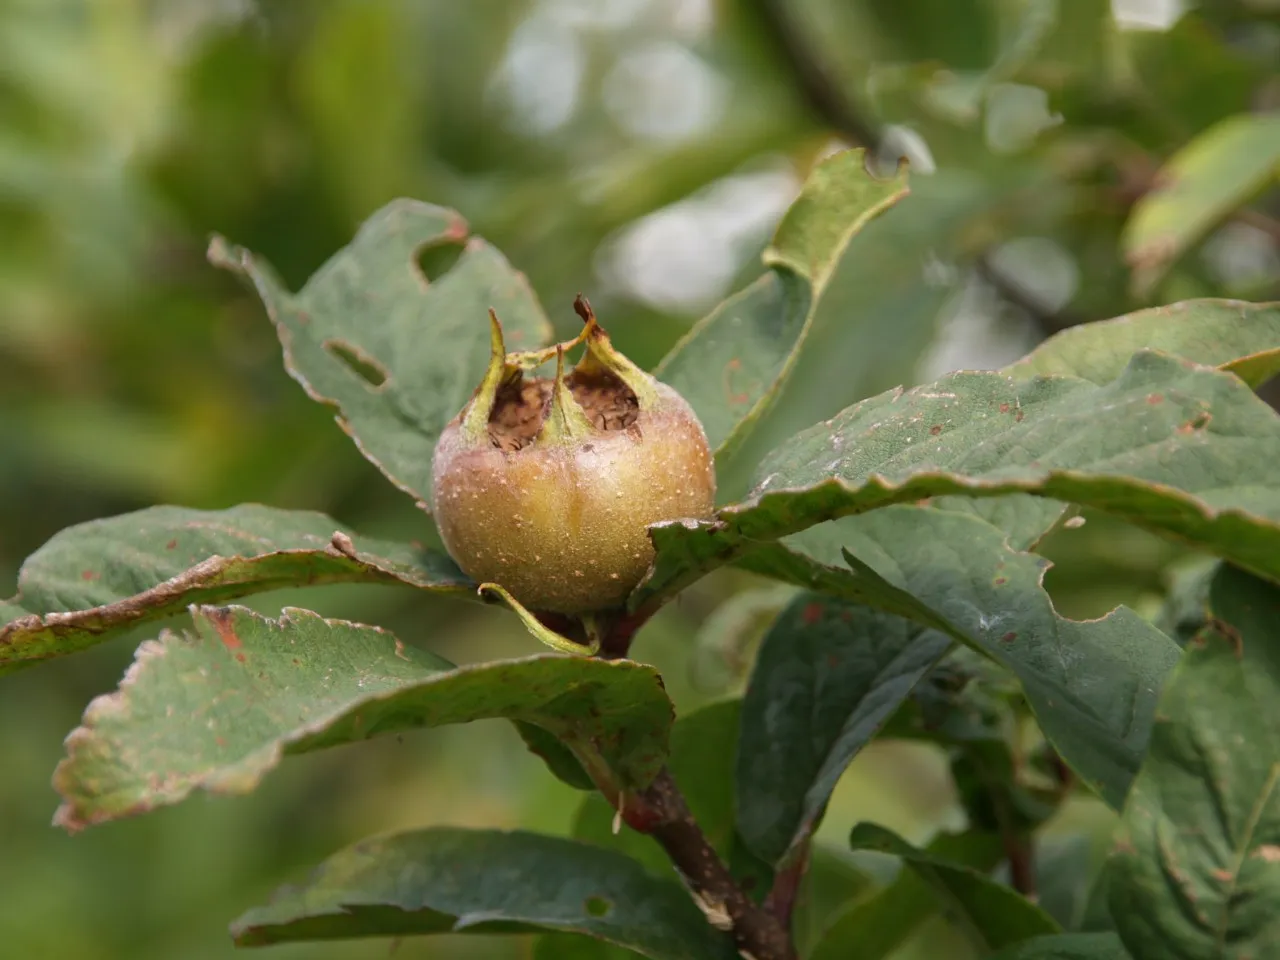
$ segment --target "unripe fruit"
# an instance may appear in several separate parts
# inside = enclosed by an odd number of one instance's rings
[[[651,377],[616,351],[581,297],[575,307],[587,323],[581,336],[566,346],[585,341],[586,351],[573,371],[565,375],[563,345],[553,348],[557,363],[555,379],[525,379],[522,368],[551,358],[553,351],[506,355],[498,320],[491,312],[492,350],[489,368],[474,397],[442,432],[433,459],[433,510],[446,548],[465,573],[477,581],[498,583],[530,611],[581,614],[621,607],[648,569],[654,551],[646,528],[661,521],[709,517],[714,507],[714,463],[704,431],[691,408],[675,390]]]

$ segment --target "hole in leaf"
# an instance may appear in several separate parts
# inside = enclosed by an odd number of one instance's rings
[[[323,345],[326,351],[341,362],[372,387],[381,388],[391,376],[383,365],[356,346],[345,341],[331,339],[325,341]]]
[[[612,910],[612,903],[608,900],[602,897],[596,896],[589,896],[585,902],[585,907],[586,911],[590,916],[599,918],[607,915]]]
[[[456,264],[464,251],[464,244],[456,242],[442,241],[421,247],[417,253],[417,266],[428,283],[435,282],[449,272]]]

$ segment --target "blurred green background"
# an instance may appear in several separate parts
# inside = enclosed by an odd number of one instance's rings
[[[0,596],[9,594],[21,560],[64,525],[164,502],[214,509],[245,501],[323,510],[369,534],[420,537],[428,524],[282,371],[273,332],[252,294],[203,260],[211,232],[263,253],[295,288],[383,202],[405,194],[455,208],[527,274],[562,333],[573,331],[572,296],[586,291],[622,349],[651,366],[696,318],[759,270],[758,253],[813,162],[862,129],[875,134],[881,167],[908,155],[914,195],[858,238],[840,268],[790,392],[721,479],[726,495],[743,488],[753,459],[781,437],[866,395],[958,368],[1002,365],[1058,328],[1190,296],[1280,297],[1280,207],[1274,191],[1238,199],[1152,289],[1137,293],[1120,244],[1125,221],[1166,158],[1228,116],[1280,109],[1280,1],[1253,0],[303,0],[0,0]],[[226,922],[328,853],[371,832],[439,822],[566,831],[580,796],[553,780],[505,725],[487,723],[390,739],[291,760],[252,798],[205,798],[71,838],[53,830],[50,774],[87,700],[117,684],[138,636],[0,681],[0,955],[29,958],[211,958],[231,955]],[[532,641],[500,610],[442,603],[394,589],[338,587],[254,598],[264,612],[292,604],[383,625],[458,662],[528,652]],[[1045,547],[1058,564],[1048,582],[1063,613],[1091,617],[1122,601],[1153,611],[1179,550],[1097,519]],[[944,760],[924,747],[885,743],[866,751],[843,782],[823,833],[837,842],[856,819],[876,819],[920,841],[956,816]],[[749,581],[729,574],[700,585],[642,633],[633,655],[660,664],[677,703],[685,708],[732,690],[734,674],[693,655],[706,616]],[[399,944],[396,957],[525,956],[528,939],[447,937]],[[804,64],[820,66],[850,115],[838,130],[803,85]],[[387,957],[386,941],[274,949],[275,957]],[[1067,818],[1105,831],[1107,816],[1083,802]],[[946,934],[926,929],[909,953],[936,949]]]

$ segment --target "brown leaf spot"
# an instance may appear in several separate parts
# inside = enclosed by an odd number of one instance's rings
[[[1223,883],[1229,883],[1233,881],[1234,877],[1233,873],[1226,869],[1220,868],[1211,871],[1211,875],[1217,880]]]
[[[1002,403],[999,407],[999,413],[1005,414],[1009,412],[1011,408],[1009,403]]]
[[[1269,863],[1275,863],[1280,862],[1280,845],[1272,844],[1264,844],[1254,851],[1251,856]]]
[[[398,658],[408,661],[410,658],[405,653],[405,647],[403,642],[398,637],[395,641],[395,654]]]
[[[1015,414],[1015,422],[1022,422],[1025,415],[1023,410],[1019,408]]]
[[[1011,631],[1006,633],[1001,637],[1001,641],[1007,643],[1011,642],[1017,639],[1017,632]]]
[[[168,541],[166,545],[166,550],[172,550],[176,548],[178,542],[176,538]]]
[[[824,612],[824,606],[820,603],[814,602],[806,605],[803,610],[801,615],[804,623],[810,625],[816,624],[822,619]]]
[[[1003,585],[1008,582],[1006,578],[1002,576],[1001,577],[997,577],[993,580],[993,584],[997,586]]]
[[[939,435],[942,431],[942,426],[935,423],[930,429],[930,435],[935,436]]]
[[[99,579],[99,575],[97,572],[90,570],[84,570],[81,574],[81,579],[85,581],[91,581]]]
[[[1184,423],[1177,428],[1177,432],[1181,434],[1188,434],[1206,427],[1212,418],[1210,414],[1206,411],[1202,411],[1190,420]]]
[[[225,608],[205,608],[203,612],[205,616],[213,625],[225,647],[229,650],[238,650],[243,646],[242,642],[235,632],[230,611]],[[238,655],[237,659],[243,660],[243,655]]]
[[[1163,402],[1164,398],[1162,394],[1157,392],[1149,394],[1146,398],[1146,402],[1150,405],[1157,405]]]

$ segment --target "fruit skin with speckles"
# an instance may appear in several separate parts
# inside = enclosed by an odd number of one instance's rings
[[[715,464],[703,429],[691,407],[674,389],[657,381],[614,350],[582,299],[575,305],[586,322],[583,334],[567,346],[586,341],[586,351],[574,371],[564,374],[563,345],[537,354],[505,355],[498,320],[491,316],[493,351],[488,372],[472,400],[443,431],[433,459],[433,511],[446,548],[463,571],[478,582],[497,582],[529,610],[582,615],[622,607],[649,567],[654,551],[646,528],[662,521],[709,517],[714,510]],[[553,380],[524,380],[522,368],[556,355],[558,372]]]

